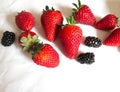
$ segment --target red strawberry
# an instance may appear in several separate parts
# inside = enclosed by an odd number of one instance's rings
[[[85,24],[89,25],[94,26],[95,22],[96,24],[96,19],[90,8],[86,5],[81,5],[81,4],[80,0],[78,0],[78,5],[74,3],[72,4],[77,8],[73,8],[74,13],[73,11],[73,13],[75,20],[79,23]]]
[[[26,31],[30,31],[33,27],[35,23],[34,16],[29,12],[23,11],[19,13],[18,14],[15,18],[16,25],[22,30]]]
[[[27,31],[23,32],[22,32],[19,37],[19,43],[25,51],[29,51],[30,47],[34,44],[38,42],[38,36],[36,35],[37,34],[31,31],[27,32]]]
[[[117,17],[113,14],[109,14],[107,15],[100,20],[95,24],[95,28],[102,30],[113,30],[117,25]]]
[[[40,49],[40,50],[35,53],[32,58],[33,60],[36,64],[51,68],[57,67],[59,64],[59,55],[52,46],[48,44],[44,44]]]
[[[21,46],[22,46],[24,51],[27,51],[32,53],[32,58],[33,60],[36,64],[52,68],[58,66],[60,61],[59,60],[59,55],[56,51],[51,45],[47,44],[40,43],[37,35],[33,32],[29,31],[29,32],[26,31],[22,33],[19,37],[19,42]]]
[[[115,29],[106,39],[105,39],[103,43],[105,44],[103,45],[112,46],[120,46],[120,28]]]
[[[56,34],[58,30],[58,28],[59,26],[57,25],[62,24],[63,20],[63,17],[60,11],[56,10],[52,9],[54,8],[50,9],[48,8],[50,7],[46,6],[46,10],[43,10],[43,13],[41,17],[41,23],[43,26],[43,28],[45,32],[47,39],[52,42],[55,40]]]
[[[59,34],[59,38],[63,46],[64,51],[66,56],[70,58],[70,59],[75,58],[76,55],[78,51],[80,43],[81,43],[82,37],[82,31],[80,27],[75,25],[74,24],[74,20],[73,22],[74,18],[72,15],[68,20],[67,18],[68,24],[64,26],[64,27],[60,29]]]

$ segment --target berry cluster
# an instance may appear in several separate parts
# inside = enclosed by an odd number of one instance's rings
[[[86,53],[82,53],[78,55],[77,60],[79,62],[82,64],[93,64],[91,63],[95,62],[94,56],[95,57],[94,53],[90,52],[92,53],[88,52]],[[102,41],[97,37],[91,36],[87,36],[84,42],[85,45],[89,47],[97,48],[101,46],[102,45]]]

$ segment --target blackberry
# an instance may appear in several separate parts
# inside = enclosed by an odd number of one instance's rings
[[[101,46],[102,45],[102,41],[98,38],[93,36],[90,36],[86,37],[86,38],[84,42],[85,45],[89,47],[93,47],[97,48]]]
[[[88,53],[82,53],[78,55],[77,60],[79,62],[82,64],[93,64],[91,63],[95,62],[94,56],[95,57],[94,53],[86,52]]]
[[[15,40],[15,33],[7,31],[6,30],[3,34],[1,41],[1,44],[4,46],[9,46],[13,44]]]

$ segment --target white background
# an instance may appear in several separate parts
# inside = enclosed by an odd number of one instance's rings
[[[111,47],[103,45],[99,48],[92,48],[86,47],[82,42],[79,49],[79,53],[84,52],[94,52],[95,54],[95,63],[94,63],[90,65],[83,65],[79,63],[75,60],[71,60],[69,59],[63,54],[61,46],[58,39],[56,39],[56,41],[52,43],[46,40],[45,35],[40,22],[40,16],[41,18],[42,11],[46,5],[53,7],[61,11],[64,17],[70,16],[72,12],[72,7],[73,7],[72,3],[77,3],[77,0],[16,0],[16,2],[4,12],[0,13],[0,40],[3,32],[7,30],[12,31],[16,33],[16,41],[12,46],[8,47],[3,47],[0,43],[0,92],[120,92],[120,86],[119,88],[120,82],[120,48],[118,47]],[[18,12],[22,11],[23,10],[29,11],[34,15],[36,22],[35,27],[31,30],[38,34],[40,39],[45,43],[48,43],[52,45],[59,54],[60,56],[60,64],[58,67],[54,68],[48,68],[41,66],[36,65],[31,59],[31,58],[29,54],[22,51],[17,42],[18,37],[21,31],[22,30],[19,30],[15,24],[15,16],[16,16]],[[115,14],[116,16],[120,16],[120,0],[81,0],[82,4],[87,4],[91,9],[94,14],[98,20],[108,14],[111,13]],[[93,27],[79,24],[78,26],[80,26],[83,31],[83,41],[86,36],[95,36],[99,37],[102,41],[111,33],[109,32],[111,31],[107,32],[100,30],[94,29]],[[65,19],[64,22],[66,22]]]

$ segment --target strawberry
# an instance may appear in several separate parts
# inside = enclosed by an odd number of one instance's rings
[[[35,23],[35,21],[34,16],[29,12],[23,11],[19,13],[18,14],[15,18],[15,22],[18,27],[22,30],[25,31],[30,31],[33,27]]]
[[[78,51],[80,43],[81,43],[82,37],[82,31],[80,27],[76,25],[75,24],[74,17],[72,16],[69,17],[71,18],[67,18],[67,20],[68,24],[62,27],[59,32],[59,38],[63,47],[64,52],[67,57],[71,59],[75,58],[76,55]]]
[[[109,46],[120,46],[120,28],[116,28],[104,41],[103,44]]]
[[[26,51],[31,52],[32,56],[32,59],[36,64],[51,68],[53,68],[57,66],[58,66],[60,61],[59,60],[59,54],[57,52],[51,45],[47,44],[40,43],[37,35],[33,32],[29,31],[30,32],[26,31],[22,33],[21,34],[19,37],[19,43],[22,47],[24,51]]]
[[[53,68],[58,66],[59,64],[59,55],[52,46],[48,44],[43,44],[45,45],[41,45],[43,46],[39,49],[41,50],[39,50],[35,53],[33,54],[32,58],[33,60],[36,64],[44,66],[49,68]],[[39,45],[38,47],[40,47]]]
[[[43,10],[43,14],[41,16],[41,23],[45,32],[46,36],[47,39],[52,42],[54,41],[59,27],[59,24],[62,24],[63,20],[63,17],[60,11],[56,10],[55,11],[52,6],[52,9],[49,9],[48,5],[47,7],[46,5],[46,10]]]
[[[82,5],[80,1],[81,0],[78,0],[78,5],[74,3],[72,4],[77,8],[73,8],[73,13],[75,20],[79,23],[85,24],[88,25],[94,26],[95,22],[96,24],[96,19],[94,15],[88,5]]]
[[[24,31],[26,32],[22,32],[19,37],[19,43],[21,47],[22,45],[23,50],[28,51],[29,51],[30,47],[34,44],[38,42],[38,36],[36,35],[37,34],[31,31],[27,32],[29,31]]]
[[[95,28],[102,30],[112,30],[117,26],[117,22],[118,18],[113,14],[109,14],[107,15],[100,20],[95,24]]]

